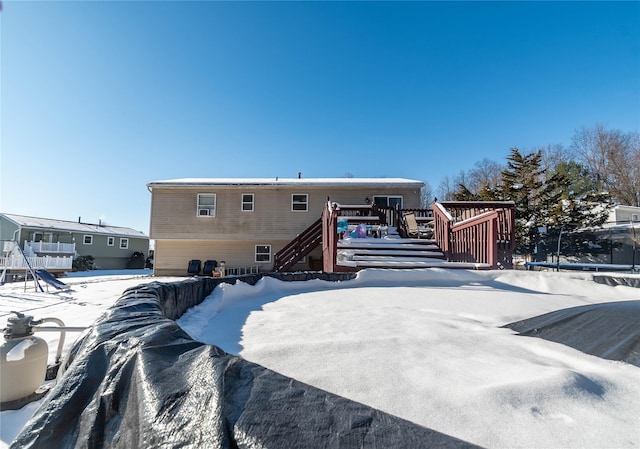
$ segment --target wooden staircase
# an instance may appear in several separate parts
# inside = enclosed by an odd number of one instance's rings
[[[296,263],[309,254],[322,243],[322,231],[323,229],[321,217],[282,249],[275,254],[273,272],[282,272],[290,270]]]

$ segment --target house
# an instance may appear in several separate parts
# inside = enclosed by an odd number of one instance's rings
[[[562,237],[562,251],[559,259],[560,265],[564,264],[566,268],[603,270],[612,269],[625,271],[630,270],[637,270],[640,265],[640,207],[621,205],[617,205],[610,209],[607,221],[599,227],[582,229],[566,236]],[[543,263],[551,259],[551,263],[557,263],[558,259],[555,250],[543,259]],[[551,243],[557,248],[559,242],[555,241]]]
[[[94,269],[125,269],[133,253],[140,252],[147,258],[149,250],[149,237],[143,233],[126,227],[109,226],[102,223],[96,224],[68,221],[53,219],[32,217],[14,214],[0,213],[0,239],[2,243],[3,268],[10,261],[6,258],[13,253],[15,260],[24,259],[15,246],[19,246],[34,268],[43,268],[54,272],[71,271],[73,259],[80,256],[92,256]]]
[[[226,273],[260,272],[272,270],[276,253],[321,218],[323,209],[329,200],[341,204],[361,205],[372,204],[395,207],[420,208],[423,181],[395,178],[257,178],[249,179],[227,178],[201,179],[179,179],[149,182],[147,186],[151,193],[150,238],[155,241],[154,270],[155,275],[186,275],[190,260],[225,262]],[[317,269],[314,263],[322,257],[321,247],[317,249],[296,264],[295,270]]]
[[[640,207],[632,206],[621,205],[617,205],[611,209],[609,217],[605,226],[619,225],[623,224],[636,223],[640,223]]]
[[[611,211],[608,220],[597,234],[606,243],[607,253],[599,256],[596,260],[602,262],[613,264],[631,265],[634,268],[640,267],[640,207],[621,205],[616,205]]]

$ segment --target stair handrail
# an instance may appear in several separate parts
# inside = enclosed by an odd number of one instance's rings
[[[286,271],[308,254],[319,245],[322,238],[322,218],[319,218],[300,234],[274,255],[274,263],[273,272],[279,272]]]

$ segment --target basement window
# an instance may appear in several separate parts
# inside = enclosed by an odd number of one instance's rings
[[[271,245],[255,245],[255,263],[271,263]]]

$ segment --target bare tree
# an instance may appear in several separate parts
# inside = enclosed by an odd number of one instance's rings
[[[583,162],[596,177],[602,188],[607,190],[620,204],[640,206],[640,135],[636,132],[624,133],[619,130],[609,130],[603,125],[599,124],[592,128],[581,128],[577,130],[573,138],[572,145]]]
[[[576,151],[571,147],[566,147],[561,144],[550,144],[546,146],[537,148],[534,150],[542,153],[541,167],[544,173],[549,173],[553,172],[558,164],[565,163],[570,163],[576,159]]]
[[[450,178],[449,176],[445,176],[440,182],[438,186],[437,194],[437,198],[442,201],[449,201],[454,200],[455,196],[456,189],[456,185],[455,181]]]
[[[501,181],[502,172],[505,167],[497,162],[485,158],[475,163],[473,168],[467,173],[465,186],[473,193],[477,194],[485,188],[494,189]]]
[[[434,199],[433,189],[429,183],[425,181],[420,193],[421,195],[421,207],[424,208],[429,208]]]

